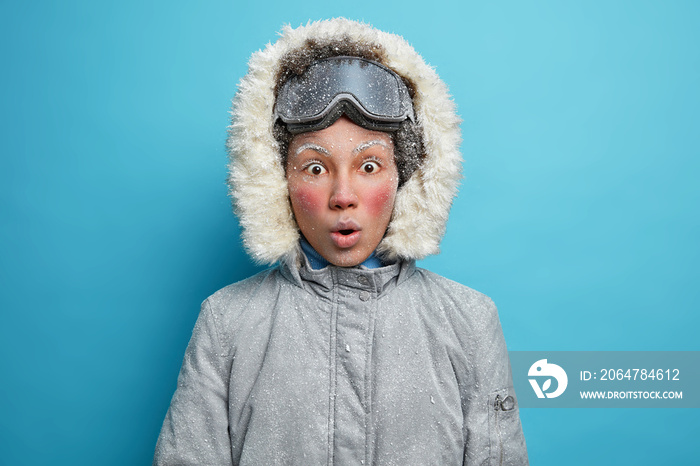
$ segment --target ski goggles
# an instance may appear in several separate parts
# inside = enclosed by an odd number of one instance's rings
[[[287,129],[293,134],[323,129],[331,125],[344,113],[357,124],[367,129],[385,131],[395,131],[404,120],[409,119],[415,122],[412,101],[406,86],[400,77],[390,69],[378,63],[358,57],[340,56],[319,60],[310,65],[302,75],[290,77],[280,88],[274,110],[274,121],[280,120],[287,125]]]

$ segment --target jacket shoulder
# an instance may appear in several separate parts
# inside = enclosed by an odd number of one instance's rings
[[[226,286],[218,290],[204,300],[212,306],[225,305],[235,302],[239,302],[247,296],[252,296],[258,291],[261,286],[275,280],[276,276],[280,271],[275,267],[264,270],[244,279]]]
[[[494,302],[490,297],[480,292],[462,284],[422,268],[417,268],[414,277],[422,288],[429,294],[439,302],[443,303],[450,302],[454,303],[459,308],[464,309],[468,309],[472,312],[477,312],[496,313],[496,308]]]
[[[219,331],[234,330],[242,319],[255,318],[255,314],[267,312],[266,306],[275,301],[274,296],[278,295],[283,280],[278,266],[260,272],[243,280],[229,285],[217,291],[203,301],[202,306],[202,312],[210,312]]]
[[[424,269],[416,269],[415,278],[413,286],[419,289],[413,293],[419,296],[421,311],[427,319],[436,319],[445,323],[455,334],[465,347],[484,344],[496,338],[502,339],[502,332],[497,308],[492,299],[486,295],[469,287]]]

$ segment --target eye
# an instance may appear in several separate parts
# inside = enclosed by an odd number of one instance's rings
[[[319,163],[312,163],[307,166],[304,169],[305,172],[311,175],[321,175],[327,172],[326,168],[322,165]]]
[[[369,174],[374,173],[378,171],[380,167],[378,163],[373,161],[367,161],[362,164],[361,169],[363,172]]]

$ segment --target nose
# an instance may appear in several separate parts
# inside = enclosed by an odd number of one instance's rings
[[[329,201],[329,207],[334,210],[339,209],[343,210],[357,206],[358,198],[353,187],[350,179],[346,176],[340,176],[333,182],[333,189]]]

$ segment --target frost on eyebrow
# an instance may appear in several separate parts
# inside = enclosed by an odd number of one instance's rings
[[[385,142],[380,140],[372,140],[363,143],[359,145],[353,150],[353,154],[357,154],[362,152],[375,145],[379,145],[382,146],[388,150],[389,150],[393,149]]]
[[[330,158],[330,152],[326,149],[318,144],[312,143],[304,143],[295,150],[294,155],[297,156],[302,152],[309,149],[324,155]]]

